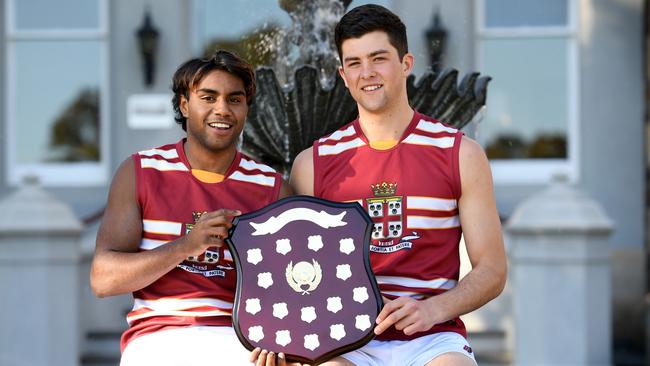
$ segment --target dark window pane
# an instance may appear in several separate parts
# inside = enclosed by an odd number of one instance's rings
[[[100,161],[99,130],[100,48],[102,44],[98,41],[22,41],[15,43],[14,77],[16,82],[11,89],[15,91],[15,108],[13,124],[15,133],[15,155],[17,163],[39,163],[73,161]]]
[[[551,26],[566,26],[568,23],[568,0],[485,0],[485,26],[490,27]]]
[[[15,22],[17,30],[73,29],[95,29],[99,28],[99,0],[14,0],[15,14]]]
[[[562,38],[548,39],[536,38],[534,39],[491,39],[482,41],[480,50],[483,62],[484,73],[493,77],[488,94],[486,118],[480,124],[477,137],[486,150],[490,159],[555,158],[567,158],[568,108],[568,73],[567,40]]]

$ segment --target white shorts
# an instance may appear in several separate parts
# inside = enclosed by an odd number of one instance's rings
[[[425,365],[436,357],[445,353],[456,352],[465,355],[476,363],[473,353],[466,339],[458,333],[452,332],[442,332],[424,336],[408,341],[385,341],[373,340],[361,348],[342,355],[341,356],[358,366],[408,366],[421,366]]]
[[[129,343],[123,353],[121,359],[120,366],[203,366],[222,365],[251,366],[249,359],[250,351],[243,347],[232,328],[223,326],[193,326],[159,331],[138,337]]]

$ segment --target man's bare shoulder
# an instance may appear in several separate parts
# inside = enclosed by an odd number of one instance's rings
[[[313,166],[313,148],[311,145],[310,147],[300,152],[296,157],[294,161],[293,165],[294,169],[297,165],[312,164]]]
[[[313,151],[313,147],[309,147],[298,154],[293,163],[290,178],[290,183],[296,194],[300,194],[313,195],[314,173]]]
[[[487,174],[491,176],[488,159],[484,150],[481,145],[469,137],[463,136],[460,144],[459,153],[459,166],[461,173],[461,183],[463,176],[470,177],[477,175],[475,174],[482,175]],[[467,181],[465,178],[465,184]]]
[[[131,185],[135,186],[135,163],[132,157],[128,157],[122,162],[115,172],[112,180],[111,187],[122,187]]]
[[[459,153],[461,160],[461,164],[463,160],[468,161],[482,160],[482,158],[485,158],[485,153],[481,145],[477,142],[471,138],[466,136],[462,136]]]

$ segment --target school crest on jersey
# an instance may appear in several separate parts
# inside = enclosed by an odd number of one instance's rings
[[[306,196],[293,196],[274,203],[260,210],[236,218],[227,241],[237,267],[237,285],[233,315],[233,325],[242,344],[251,351],[255,347],[286,353],[288,360],[311,364],[317,364],[367,343],[374,337],[373,324],[381,308],[381,296],[371,269],[368,249],[372,222],[358,203],[339,203]]]
[[[199,220],[203,214],[207,213],[207,211],[201,211],[203,212],[197,211],[193,211],[192,214],[194,222],[191,224],[186,224],[186,229],[185,234],[187,235],[192,230],[194,226]]]
[[[186,259],[184,263],[179,264],[178,267],[188,272],[200,274],[206,277],[215,277],[213,276],[225,277],[225,270],[230,270],[235,269],[231,266],[227,265],[219,265],[218,263],[221,257],[218,250],[212,250],[208,249],[202,254],[198,256],[191,256]],[[185,235],[189,234],[195,225],[206,211],[193,211],[192,214],[194,223],[185,225],[186,228]]]
[[[366,199],[367,209],[368,213],[373,220],[372,238],[375,242],[370,247],[370,251],[380,253],[390,253],[404,249],[411,249],[413,240],[419,239],[419,235],[415,232],[410,235],[403,237],[404,227],[404,206],[403,197],[396,194],[398,183],[389,183],[384,181],[370,186],[374,197]]]

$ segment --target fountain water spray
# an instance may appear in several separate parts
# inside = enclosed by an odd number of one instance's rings
[[[298,153],[312,145],[313,141],[336,130],[357,117],[357,107],[337,71],[339,64],[334,39],[334,27],[352,0],[279,0],[280,6],[289,13],[293,23],[289,30],[276,33],[275,38],[268,43],[276,55],[275,67],[262,67],[256,70],[257,91],[254,103],[249,110],[247,121],[243,134],[243,151],[272,166],[287,177],[293,161]],[[406,80],[410,105],[421,113],[438,119],[456,128],[462,128],[473,120],[477,112],[485,105],[488,84],[491,78],[475,72],[466,74],[458,85],[458,70],[448,68],[436,73],[428,70],[416,83],[413,74]]]

